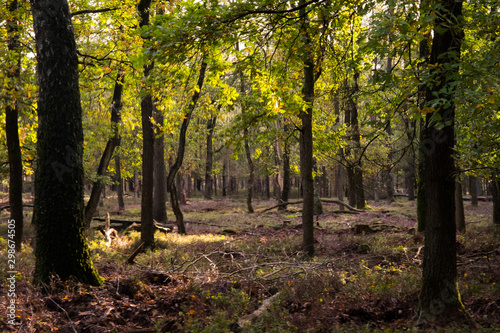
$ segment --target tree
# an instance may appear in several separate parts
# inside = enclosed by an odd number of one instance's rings
[[[303,99],[306,104],[306,108],[300,112],[299,117],[301,121],[299,145],[300,147],[300,170],[303,193],[302,221],[303,231],[303,250],[309,256],[314,256],[314,224],[313,220],[314,206],[313,151],[313,135],[312,131],[313,111],[314,94],[315,72],[315,60],[312,51],[312,43],[308,28],[308,21],[306,8],[304,7],[299,11],[302,23],[301,31],[303,46],[303,74],[304,76],[302,90]],[[299,5],[304,5],[305,1],[301,0]]]
[[[47,283],[54,274],[63,280],[73,277],[84,283],[100,285],[103,281],[94,268],[84,234],[83,203],[83,135],[78,73],[78,59],[68,4],[65,0],[33,0],[32,7],[38,66],[39,90],[38,112],[39,121],[37,149],[38,153],[35,184],[34,218],[37,238],[35,250],[36,259],[34,276],[36,283]]]
[[[114,135],[108,139],[105,149],[101,157],[97,172],[97,178],[93,184],[91,193],[84,212],[84,219],[86,228],[90,228],[91,223],[105,185],[103,179],[112,157],[115,150],[120,144],[121,138],[120,138],[118,126],[121,119],[122,97],[124,78],[124,74],[123,70],[118,70],[117,76],[114,88],[112,105],[111,110],[111,127]]]
[[[467,322],[468,318],[460,297],[457,282],[456,252],[455,197],[455,162],[453,156],[453,149],[455,144],[454,123],[455,118],[454,89],[458,76],[458,69],[463,32],[462,2],[451,0],[438,0],[433,8],[436,12],[433,29],[434,34],[428,66],[431,78],[426,84],[426,103],[423,112],[427,114],[421,146],[424,157],[424,167],[423,180],[425,184],[426,204],[425,241],[422,283],[419,299],[419,321],[421,325],[431,321],[442,326],[456,321]]]
[[[15,221],[15,235],[14,239],[16,251],[20,251],[23,234],[23,202],[22,198],[23,188],[23,169],[18,127],[18,103],[19,95],[16,86],[20,78],[21,51],[20,47],[19,32],[20,26],[18,20],[18,12],[19,4],[17,0],[13,0],[7,3],[7,10],[10,16],[7,22],[7,29],[8,37],[7,46],[9,51],[8,68],[7,76],[9,80],[7,85],[9,101],[6,101],[5,116],[5,126],[7,145],[9,168],[9,200],[11,215],[11,219]]]
[[[154,243],[154,237],[155,229],[153,219],[153,198],[154,176],[154,130],[152,121],[154,106],[154,101],[151,92],[146,89],[142,98],[141,105],[141,119],[143,135],[142,178],[143,176],[141,203],[141,241],[145,247],[152,247]],[[137,7],[140,18],[139,26],[142,27],[149,25],[151,0],[141,0]],[[154,66],[152,62],[144,64],[144,77],[147,78]]]

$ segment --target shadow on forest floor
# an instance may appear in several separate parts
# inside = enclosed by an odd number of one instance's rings
[[[102,235],[96,232],[89,236],[90,247],[97,267],[106,282],[100,287],[88,287],[66,280],[64,291],[47,285],[45,294],[34,288],[30,282],[34,266],[34,254],[30,246],[31,228],[27,226],[27,241],[17,259],[17,331],[22,332],[252,332],[385,332],[412,330],[417,307],[424,239],[415,229],[416,221],[415,204],[402,198],[391,204],[371,203],[371,209],[359,214],[340,214],[336,204],[324,205],[325,213],[317,219],[315,234],[316,257],[306,261],[301,252],[302,233],[300,205],[289,206],[287,211],[258,213],[275,203],[268,201],[255,201],[256,214],[245,214],[245,202],[236,200],[192,201],[183,207],[189,235],[156,233],[156,249],[138,255],[135,265],[127,265],[125,261],[139,243],[139,234],[133,231],[114,240],[108,249]],[[491,203],[481,202],[478,208],[465,203],[468,232],[457,235],[459,286],[464,304],[484,332],[500,331],[500,247],[492,232]],[[125,212],[118,212],[114,206],[115,198],[109,198],[100,209],[101,216],[110,211],[112,218],[138,219],[139,206],[130,201]],[[7,290],[2,288],[0,295],[3,310],[0,316],[0,331],[14,330],[6,318]],[[7,262],[7,241],[1,238],[1,262]],[[0,215],[0,230],[5,236],[7,213]]]

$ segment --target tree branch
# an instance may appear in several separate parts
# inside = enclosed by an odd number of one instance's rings
[[[83,10],[71,13],[71,17],[88,14],[101,13],[118,10],[120,8],[105,8],[103,9],[97,9]]]

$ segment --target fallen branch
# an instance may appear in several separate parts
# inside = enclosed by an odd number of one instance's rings
[[[257,319],[263,316],[263,315],[273,304],[279,297],[280,296],[280,292],[279,292],[274,295],[270,297],[263,301],[259,308],[252,313],[239,319],[237,323],[240,328],[251,324]]]
[[[133,264],[136,256],[141,253],[144,247],[144,243],[141,243],[137,249],[133,252],[127,260],[128,265],[129,264]]]
[[[362,210],[357,209],[342,201],[337,200],[333,199],[323,199],[325,198],[321,199],[321,202],[329,203],[333,203],[338,204],[347,208],[351,211],[356,212],[362,212]]]
[[[363,211],[357,209],[353,207],[348,204],[338,200],[332,199],[321,199],[321,202],[328,203],[333,203],[341,205],[347,208],[352,212],[360,213]],[[278,207],[280,207],[294,204],[298,204],[303,203],[303,200],[302,200],[297,201],[285,202],[277,204],[269,208],[265,209],[261,212],[260,211],[259,215],[263,213]],[[339,212],[344,212],[342,211],[336,211]]]
[[[10,205],[5,205],[7,206],[0,207],[0,211],[8,209],[10,209]],[[28,207],[33,208],[33,205],[31,204],[23,204],[23,207]]]

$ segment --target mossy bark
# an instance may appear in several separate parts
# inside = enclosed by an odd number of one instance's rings
[[[32,7],[38,66],[39,91],[38,112],[39,121],[37,137],[37,166],[35,176],[35,192],[34,215],[36,232],[35,263],[34,281],[39,284],[49,282],[53,275],[64,281],[72,277],[81,282],[99,286],[103,281],[94,268],[84,234],[83,206],[83,140],[82,117],[78,77],[78,61],[75,42],[68,5],[65,0],[33,0]]]

